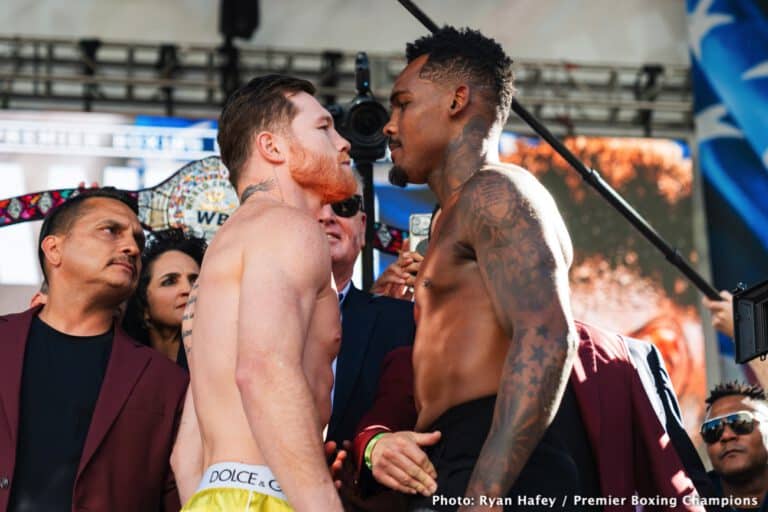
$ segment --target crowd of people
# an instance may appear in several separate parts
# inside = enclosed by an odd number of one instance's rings
[[[711,390],[701,433],[713,469],[708,475],[682,423],[678,402],[656,347],[576,320],[571,313],[567,276],[574,254],[566,226],[550,193],[525,169],[499,162],[497,146],[514,94],[511,60],[496,42],[473,30],[447,27],[407,45],[407,63],[390,93],[391,117],[385,128],[394,163],[389,180],[398,185],[427,183],[439,201],[426,255],[406,250],[368,292],[352,284],[353,266],[365,242],[365,214],[360,181],[350,166],[350,145],[334,129],[333,118],[314,97],[315,87],[303,79],[277,75],[254,78],[228,98],[220,118],[218,145],[241,204],[209,243],[174,230],[144,237],[134,201],[109,188],[86,189],[48,214],[41,229],[38,252],[45,281],[29,310],[0,319],[0,510],[21,511],[395,511],[606,510],[726,510],[768,507],[768,401],[761,388],[729,382]],[[719,326],[727,322],[727,303],[708,303]]]

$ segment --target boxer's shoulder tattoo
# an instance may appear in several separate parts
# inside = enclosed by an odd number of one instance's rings
[[[465,187],[467,197],[461,203],[464,209],[463,216],[468,221],[464,227],[473,243],[475,253],[484,255],[479,263],[494,291],[505,304],[510,300],[517,311],[537,311],[548,306],[553,298],[553,286],[540,286],[544,283],[551,284],[554,278],[553,272],[555,261],[552,249],[546,242],[542,222],[527,196],[506,176],[496,171],[478,172]],[[511,322],[511,318],[502,318],[502,322]]]
[[[457,207],[461,207],[462,230],[475,252],[479,269],[483,276],[500,324],[511,337],[497,396],[494,417],[491,428],[470,480],[467,496],[504,496],[519,474],[553,417],[568,375],[564,365],[569,348],[571,334],[564,315],[551,314],[553,308],[560,307],[560,290],[557,279],[563,270],[551,244],[552,237],[547,235],[546,219],[540,218],[533,198],[516,184],[511,177],[500,172],[482,171],[473,176],[464,188]]]
[[[250,185],[246,187],[241,196],[240,201],[241,204],[245,202],[250,196],[257,192],[263,192],[271,190],[275,187],[275,182],[274,178],[269,178]]]

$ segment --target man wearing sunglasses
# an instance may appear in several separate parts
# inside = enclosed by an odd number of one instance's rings
[[[361,181],[358,176],[358,193],[345,200],[327,205],[321,209],[318,219],[324,230],[330,247],[333,275],[338,289],[342,319],[342,341],[338,357],[334,362],[335,383],[332,392],[332,411],[326,441],[335,441],[339,447],[343,441],[351,439],[359,421],[372,404],[384,358],[391,351],[401,346],[412,345],[415,332],[412,302],[377,296],[356,288],[352,282],[355,263],[365,242],[366,215],[363,208]]]
[[[709,474],[715,485],[728,501],[723,503],[735,509],[767,510],[766,495],[768,491],[768,403],[764,391],[758,386],[741,385],[735,381],[717,385],[706,400],[708,407],[706,418],[701,427],[700,432],[707,447],[707,452],[714,470]]]

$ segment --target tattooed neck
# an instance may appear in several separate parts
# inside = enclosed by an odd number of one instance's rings
[[[448,198],[462,186],[485,162],[487,141],[494,121],[486,116],[478,114],[472,117],[465,125],[462,131],[447,147],[445,162],[439,172],[433,173],[438,179],[433,189],[442,203],[447,202]]]
[[[245,202],[252,195],[257,192],[267,192],[275,188],[275,182],[274,178],[268,178],[257,183],[247,186],[243,192],[240,199],[241,204]]]

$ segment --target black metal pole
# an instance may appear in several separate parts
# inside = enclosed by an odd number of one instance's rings
[[[355,161],[356,168],[363,179],[363,201],[365,206],[366,218],[365,245],[362,251],[362,268],[363,290],[369,291],[373,283],[373,250],[374,224],[376,216],[373,186],[373,163],[369,161]]]
[[[417,6],[410,0],[397,0],[419,21],[431,32],[436,32],[439,28],[437,24],[430,18]]]
[[[662,252],[668,261],[677,268],[703,293],[713,300],[721,300],[718,291],[710,284],[694,269],[688,263],[681,255],[678,249],[672,247],[646,220],[609,185],[595,169],[589,169],[575,156],[542,124],[517,101],[513,99],[512,110],[557,151],[582,177],[586,181],[632,224],[636,229],[658,249]]]
[[[722,300],[717,290],[700,275],[681,255],[678,249],[674,248],[664,240],[652,226],[625,201],[609,184],[605,182],[597,171],[593,169],[589,169],[575,156],[542,124],[514,98],[511,107],[513,111],[547,142],[577,171],[581,174],[583,179],[587,182],[630,222],[639,232],[664,254],[668,261],[682,272],[700,291],[712,300]],[[438,26],[410,0],[397,0],[431,32],[438,30]]]

